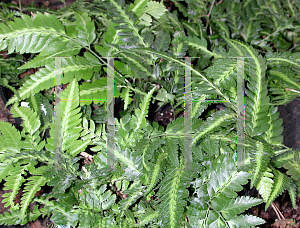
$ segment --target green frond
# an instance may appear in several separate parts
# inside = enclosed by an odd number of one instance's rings
[[[152,47],[157,51],[166,51],[169,47],[171,39],[170,38],[170,33],[168,31],[164,31],[161,29],[158,33]]]
[[[138,0],[133,3],[135,4],[131,4],[128,10],[134,12],[138,17],[142,16],[140,15],[143,14],[148,1],[146,0]]]
[[[251,186],[252,188],[255,184],[260,174],[265,171],[270,161],[270,160],[274,155],[273,149],[268,146],[268,145],[263,143],[259,141],[252,141],[252,147],[247,147],[247,152],[249,152],[251,158],[251,162],[253,167],[253,176],[251,180]]]
[[[7,151],[7,153],[19,153],[21,148],[22,143],[21,142],[21,136],[19,131],[10,123],[2,121],[0,121],[0,130],[1,134],[0,135],[1,147],[1,151]]]
[[[104,103],[107,98],[107,78],[105,77],[103,78],[101,78],[92,82],[85,82],[80,85],[80,98],[82,102],[80,103],[81,107],[83,105],[88,105],[92,103],[93,101],[95,104],[100,103]]]
[[[124,110],[127,110],[128,107],[131,103],[132,101],[131,94],[132,96],[131,91],[129,88],[125,88],[127,89],[123,89],[122,92],[121,94],[120,92],[120,97],[123,99],[124,103]]]
[[[295,152],[294,158],[295,157],[296,157],[296,159],[295,158],[290,159],[284,166],[285,169],[287,169],[287,171],[286,173],[296,182],[294,183],[298,186],[294,186],[295,185],[291,183],[291,185],[288,190],[290,190],[289,191],[293,205],[294,207],[295,203],[295,197],[292,196],[297,192],[299,196],[300,192],[300,172],[299,159],[298,157],[297,159],[297,154],[299,157],[299,152]],[[297,187],[297,191],[296,192],[296,187]]]
[[[296,181],[300,180],[300,165],[297,161],[293,160],[291,160],[287,162],[283,167],[287,169],[289,171],[285,172],[292,177],[291,178],[295,180]]]
[[[192,146],[202,137],[207,134],[218,130],[235,122],[236,120],[236,116],[234,113],[227,110],[222,110],[224,111],[217,112],[207,119],[203,125],[199,126],[199,128],[195,128],[192,130],[196,132],[196,134],[192,141]]]
[[[20,117],[24,120],[23,121],[22,125],[24,129],[22,132],[22,136],[24,139],[22,146],[25,150],[32,150],[39,151],[44,147],[45,143],[42,139],[41,141],[40,133],[39,129],[41,125],[41,122],[37,115],[38,114],[34,111],[24,107],[18,107],[16,103],[14,105],[11,109],[11,113],[16,117]],[[30,134],[25,134],[25,133],[29,133]]]
[[[120,208],[122,208],[122,211],[121,218],[125,212],[126,215],[126,212],[130,206],[136,202],[136,201],[144,195],[142,193],[146,187],[142,185],[142,183],[138,180],[139,181],[135,181],[129,189],[124,189],[124,191],[122,187],[122,194],[128,194],[128,197],[120,201],[120,205],[119,203]]]
[[[274,176],[271,169],[267,168],[265,172],[260,173],[255,185],[255,186],[259,193],[262,197],[265,202],[267,202],[269,198],[273,187],[273,183],[274,183],[273,179],[272,179]]]
[[[134,76],[137,78],[143,78],[152,77],[152,72],[151,68],[148,63],[146,56],[142,56],[135,53],[130,53],[126,54],[122,53],[122,56],[127,59],[128,62],[127,63],[131,70],[134,71]]]
[[[292,183],[289,183],[291,184],[289,185],[287,190],[288,190],[292,205],[295,210],[296,208],[297,194],[296,196],[297,191],[296,188],[297,188],[296,184]],[[299,191],[299,186],[298,188],[298,193]]]
[[[273,186],[272,191],[268,200],[266,203],[265,210],[267,210],[267,209],[274,200],[281,194],[282,194],[285,189],[289,189],[288,188],[290,185],[291,181],[289,177],[283,173],[273,168],[272,169],[273,173],[275,177]]]
[[[148,1],[147,4],[147,6],[144,12],[142,13],[147,14],[148,14],[155,18],[157,20],[164,15],[167,10],[163,3],[163,2],[152,1]]]
[[[182,227],[184,220],[184,211],[187,204],[187,200],[189,195],[187,188],[189,184],[187,182],[191,181],[196,175],[185,171],[184,169],[190,167],[184,167],[183,162],[183,156],[180,159],[180,169],[174,169],[173,167],[167,168],[165,173],[166,175],[162,181],[160,185],[161,185],[157,194],[158,200],[155,204],[159,213],[160,219],[164,227]]]
[[[121,147],[116,143],[115,146],[114,155],[122,165],[123,167],[124,165],[125,172],[123,175],[128,177],[129,178],[137,177],[138,176],[142,174],[142,170],[141,172],[142,166],[141,167],[142,161],[142,157],[138,154],[133,153],[130,149],[126,148],[122,150],[121,151]]]
[[[65,207],[66,206],[61,206],[58,202],[41,199],[36,199],[36,201],[45,205],[45,207],[44,207],[50,215],[52,212],[52,217],[51,217],[56,223],[57,224],[67,224],[71,225],[75,227],[77,224],[79,220],[79,215],[75,209],[73,213]]]
[[[8,225],[12,225],[17,224],[24,225],[30,221],[36,221],[40,216],[45,214],[46,213],[44,209],[43,208],[39,210],[37,207],[39,206],[37,205],[35,205],[33,211],[33,212],[28,213],[26,218],[22,219],[20,216],[20,212],[19,211],[15,211],[7,212],[6,211],[2,214],[0,214],[0,224]]]
[[[199,39],[198,37],[192,36],[194,37],[185,37],[185,39],[188,43],[188,45],[198,50],[202,53],[204,53],[204,58],[210,58],[212,56],[217,57],[215,58],[222,57],[216,53],[212,52],[207,49],[207,42],[205,38]]]
[[[149,179],[146,181],[149,182],[149,183],[146,190],[145,191],[145,195],[148,195],[150,192],[155,186],[159,180],[160,175],[161,177],[161,172],[163,161],[163,160],[167,158],[167,154],[165,153],[161,153],[163,154],[160,154],[155,165],[154,166],[152,171],[148,177]]]
[[[300,63],[298,63],[299,54],[297,53],[292,53],[288,51],[289,52],[280,53],[268,52],[265,57],[268,65],[273,66],[275,66],[279,64],[281,66],[292,66],[300,68]]]
[[[249,76],[247,84],[247,89],[245,89],[246,97],[245,96],[246,116],[246,124],[245,128],[248,135],[252,136],[256,136],[260,135],[264,132],[269,129],[269,118],[267,115],[269,107],[269,98],[267,95],[268,92],[267,87],[268,83],[266,82],[265,77],[266,66],[265,61],[262,56],[258,56],[256,52],[253,48],[235,40],[230,40],[236,43],[241,47],[249,54],[251,58],[247,58],[246,72]]]
[[[288,69],[282,69],[278,67],[273,67],[272,70],[268,71],[268,74],[272,77],[279,79],[280,82],[282,83],[286,83],[287,85],[287,87],[297,90],[299,93],[300,89],[300,86],[297,79],[296,80],[295,75],[293,72],[289,72]]]
[[[112,22],[108,25],[106,32],[104,33],[104,37],[102,41],[102,45],[95,45],[94,47],[97,52],[102,56],[105,57],[109,56],[113,56],[115,48],[114,47],[110,47],[106,44],[116,44],[121,42],[121,40],[117,33],[118,33],[119,30],[116,30],[114,27],[118,26]]]
[[[241,215],[234,218],[227,220],[228,224],[232,227],[244,227],[257,226],[265,223],[267,222],[263,219],[262,218],[251,215]]]
[[[157,20],[159,20],[164,15],[167,10],[163,3],[162,2],[150,1],[144,1],[142,0],[137,3],[133,9],[134,9],[135,14],[139,17],[139,21],[138,25],[140,25],[151,26],[151,25],[153,21],[151,17],[151,16]],[[137,10],[136,11],[137,5],[139,9]]]
[[[269,94],[271,98],[271,103],[274,105],[284,105],[290,102],[299,96],[299,91],[288,88],[287,87],[283,82],[282,84],[272,81],[271,81],[269,85],[269,87],[270,85]]]
[[[271,163],[274,167],[279,168],[283,167],[286,164],[290,161],[298,161],[294,159],[298,157],[296,156],[299,156],[299,151],[293,151],[292,149],[288,149],[288,150],[273,157]]]
[[[23,175],[27,174],[26,173],[25,170],[28,170],[30,167],[36,165],[33,163],[27,164],[23,166],[20,166],[20,163],[15,165],[15,167],[11,170],[10,170],[8,174],[9,176],[5,178],[5,182],[3,190],[10,190],[13,192],[8,192],[4,194],[3,193],[3,198],[2,203],[7,203],[3,206],[6,207],[10,207],[11,211],[19,209],[19,205],[15,205],[14,201],[17,194],[22,184],[22,183],[26,181]]]
[[[272,145],[280,143],[283,143],[283,138],[282,134],[283,130],[283,125],[282,127],[283,120],[281,119],[279,119],[279,112],[277,112],[278,107],[271,106],[269,110],[268,117],[269,115],[269,129],[265,132],[262,135],[267,142]]]
[[[196,182],[193,182],[197,196],[187,207],[187,215],[192,224],[203,225],[199,227],[227,227],[230,225],[234,225],[244,227],[249,227],[249,225],[258,225],[264,223],[265,221],[259,218],[253,216],[252,221],[248,220],[242,220],[245,215],[237,216],[237,215],[242,213],[249,208],[262,202],[262,200],[248,197],[237,197],[237,193],[243,189],[242,185],[247,184],[248,180],[251,176],[251,174],[242,171],[238,172],[235,166],[233,159],[229,159],[226,157],[222,157],[219,162],[214,161],[212,165],[207,165],[207,169],[204,173],[204,179],[196,178]]]
[[[166,141],[166,142],[163,148],[168,155],[169,161],[170,161],[170,165],[173,167],[179,168],[179,164],[178,149],[178,139],[171,138],[167,138]]]
[[[221,89],[218,88],[204,76],[198,71],[182,62],[181,61],[170,56],[166,53],[162,52],[158,52],[151,49],[146,49],[138,48],[134,50],[137,52],[152,54],[153,54],[157,55],[167,60],[172,61],[172,63],[177,64],[178,64],[185,67],[186,69],[190,69],[192,72],[192,73],[198,76],[213,89],[217,91],[216,92],[228,102],[230,102],[228,97],[219,90]],[[126,52],[128,51],[124,51],[122,52]]]
[[[236,94],[232,94],[232,88],[236,87],[237,76],[236,75],[238,64],[238,63],[237,59],[233,58],[224,58],[220,59],[215,59],[212,66],[204,70],[205,75],[213,81],[213,84],[222,89],[226,95],[230,97],[232,99],[236,99]],[[197,85],[194,86],[197,88]]]
[[[57,50],[52,50],[51,53],[48,53],[42,52],[35,57],[31,60],[18,68],[19,69],[28,69],[35,68],[43,66],[48,65],[54,62],[54,57],[74,56],[79,54],[80,51],[82,47],[78,45],[79,44],[71,40],[72,41],[68,42],[66,46],[61,49]]]
[[[82,206],[93,210],[94,211],[98,212],[109,209],[115,203],[116,199],[116,195],[111,193],[111,191],[107,190],[107,186],[105,184],[100,186],[96,189],[90,189],[88,188],[83,190],[81,194],[80,193],[79,201]]]
[[[180,22],[177,14],[174,13],[176,12],[171,13],[168,11],[166,15],[167,15],[167,17],[169,20],[170,25],[175,28],[179,30],[179,31],[183,31],[184,30],[182,25],[181,22]]]
[[[28,132],[32,137],[36,131],[37,132],[41,124],[40,120],[37,118],[37,114],[36,112],[25,107],[18,107],[17,104],[14,104],[11,109],[11,113],[12,113],[14,117],[21,117],[23,121],[22,126],[23,126],[25,131]]]
[[[230,198],[224,195],[220,195],[220,196],[213,199],[211,203],[212,203],[213,208],[221,212],[224,217],[224,218],[228,219],[233,218],[237,215],[242,213],[250,208],[259,204],[263,202],[261,199],[249,197],[250,196],[244,196],[238,197],[234,199],[230,199]]]
[[[35,53],[48,49],[50,44],[54,49],[57,44],[60,49],[62,45],[66,45],[68,40],[65,38],[66,34],[64,26],[61,23],[56,17],[47,13],[43,14],[37,12],[37,14],[32,20],[29,16],[22,14],[22,19],[18,18],[14,18],[14,21],[7,22],[7,25],[0,23],[0,40],[5,42],[8,48],[8,52],[11,53],[15,51],[22,54],[26,52]]]
[[[32,176],[27,179],[29,181],[24,185],[26,185],[23,191],[23,194],[21,200],[22,205],[21,214],[22,220],[26,219],[25,218],[26,213],[28,209],[28,206],[31,202],[34,197],[35,193],[40,190],[42,186],[44,186],[47,182],[48,181],[45,177],[41,176],[43,172],[47,169],[47,166],[43,166],[31,171],[31,174],[37,174],[40,176]]]
[[[150,206],[148,211],[148,213],[136,216],[139,218],[139,224],[135,224],[134,227],[145,227],[145,225],[150,224],[148,223],[154,220],[157,219],[157,218],[159,215],[158,211],[154,211]]]
[[[152,95],[157,88],[158,87],[153,87],[147,94],[144,98],[143,102],[139,104],[139,109],[138,107],[135,111],[135,115],[131,118],[130,124],[133,129],[133,131],[130,137],[131,138],[139,131],[137,130],[144,128],[148,125],[145,118],[147,115],[149,107],[149,105]]]
[[[62,93],[62,130],[63,134],[62,141],[62,151],[66,151],[73,156],[77,155],[79,153],[85,149],[90,142],[90,140],[86,140],[83,144],[81,140],[77,140],[79,137],[82,130],[80,126],[81,124],[81,115],[79,105],[79,93],[77,80],[73,79],[68,86]]]
[[[40,94],[35,94],[34,96],[30,96],[29,99],[29,107],[33,108],[34,112],[36,112],[38,117],[40,116],[41,112],[40,105],[41,107],[42,101],[42,95]]]
[[[94,22],[92,22],[90,17],[89,17],[87,12],[82,13],[80,12],[76,13],[75,11],[76,25],[76,29],[78,32],[78,41],[82,43],[85,46],[89,46],[94,41],[96,37],[95,30]]]
[[[148,47],[147,43],[144,42],[144,39],[139,33],[140,28],[134,23],[137,21],[137,16],[132,12],[127,12],[126,9],[123,9],[124,3],[124,1],[119,2],[113,1],[115,0],[110,0],[109,3],[104,3],[107,10],[107,11],[111,17],[114,17],[118,19],[111,21],[119,26],[114,29],[119,30],[117,34],[122,37],[122,41],[127,44],[135,44],[137,43],[145,47]]]
[[[82,79],[87,80],[93,76],[93,72],[99,70],[100,65],[97,59],[90,54],[85,53],[83,58],[79,56],[68,58],[62,58],[62,67],[61,69],[64,74],[64,77],[62,77],[62,83],[65,84],[69,83],[75,77],[78,81]],[[30,79],[27,80],[20,89],[19,92],[20,98],[23,99],[27,98],[45,89],[48,89],[54,85],[55,74],[54,70],[55,68],[54,59],[53,62],[41,69],[33,75],[30,76]],[[15,95],[7,102],[6,106],[7,106],[17,101],[18,99]]]

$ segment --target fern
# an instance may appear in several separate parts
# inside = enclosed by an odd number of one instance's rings
[[[266,221],[245,212],[250,208],[265,202],[265,210],[286,189],[295,208],[300,185],[298,160],[299,152],[283,146],[282,121],[279,117],[277,105],[286,103],[299,95],[299,51],[297,40],[299,10],[286,3],[280,3],[281,9],[272,2],[247,1],[240,4],[233,2],[173,1],[178,10],[169,12],[163,2],[138,0],[129,5],[122,1],[109,0],[93,3],[81,10],[82,3],[58,12],[54,16],[48,13],[38,13],[32,18],[24,14],[13,18],[13,13],[5,9],[6,14],[0,14],[0,49],[22,54],[31,53],[31,57],[23,64],[15,64],[21,70],[41,67],[36,73],[29,76],[14,87],[7,72],[11,62],[7,62],[1,82],[16,93],[5,106],[13,105],[11,109],[12,117],[21,117],[23,130],[19,131],[9,123],[0,122],[0,179],[4,181],[4,189],[11,191],[3,195],[5,206],[10,207],[10,212],[0,215],[0,224],[24,224],[41,216],[50,216],[56,225],[87,227],[249,227],[258,226]],[[192,153],[192,161],[188,166],[185,162],[185,117],[177,117],[165,128],[151,120],[151,105],[172,103],[175,114],[184,109],[186,98],[184,73],[191,70],[193,107],[191,115],[190,149]],[[106,111],[108,58],[114,58],[114,98],[120,98],[124,103],[124,111],[115,119],[114,148],[114,169],[107,169],[107,125],[105,119]],[[237,97],[236,78],[238,65],[237,56],[244,57],[245,75],[245,140],[242,144],[245,148],[245,168],[239,171],[236,166],[236,128],[237,113],[235,101]],[[54,57],[61,57],[62,84],[69,84],[62,92],[62,110],[61,131],[54,136],[53,97],[48,90],[54,85]],[[256,198],[242,195],[243,185],[249,183],[258,190],[260,197]],[[211,108],[211,100],[221,100],[227,103],[225,110],[217,111]],[[39,197],[34,194],[47,184],[53,188],[51,192]],[[29,210],[28,205],[33,202],[44,204],[45,208]],[[20,206],[15,203],[15,196],[24,185]],[[182,62],[183,56],[198,57],[191,59],[191,65]],[[28,102],[31,108],[19,107],[21,100]],[[58,143],[61,139],[61,149],[55,150]],[[40,111],[41,103],[48,113]],[[48,129],[51,137],[44,138]]]

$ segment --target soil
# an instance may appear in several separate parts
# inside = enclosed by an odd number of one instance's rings
[[[291,227],[295,228],[300,227],[299,223],[300,219],[300,197],[297,198],[297,206],[295,210],[293,208],[288,194],[286,190],[282,195],[277,198],[274,203],[285,218],[275,222],[278,217],[272,207],[269,207],[266,212],[264,209],[264,204],[249,209],[249,212],[266,220],[268,222],[260,227],[284,227],[288,228]],[[300,100],[294,100],[288,104],[279,107],[280,116],[283,120],[284,132],[283,130],[284,142],[285,145],[295,149],[300,147],[300,125],[295,124],[300,118]],[[175,115],[174,111],[170,105],[166,105],[157,110],[157,106],[150,108],[150,112],[154,113],[152,119],[165,127],[175,118],[183,115],[183,113],[179,113]],[[35,221],[31,221],[25,225],[14,225],[8,226],[0,225],[0,228],[53,228],[54,224],[48,219],[41,218]],[[54,10],[58,10],[64,6],[63,2],[54,0],[43,1],[21,0],[22,7],[28,5],[33,1],[35,7],[41,7],[50,8]],[[6,121],[11,123],[18,127],[20,126],[20,120],[17,118],[12,118],[9,109],[3,110],[6,101],[3,101],[0,96],[0,121]],[[4,181],[0,185],[0,215],[9,209],[4,207],[3,199],[2,195],[9,190],[3,190]],[[249,190],[249,186],[244,186],[244,194],[257,197],[257,192],[255,188]],[[18,5],[19,1],[17,0],[4,0],[5,3],[14,3]],[[16,203],[19,203],[22,190],[20,190],[15,200]],[[46,187],[37,193],[41,195],[44,192],[50,191]],[[76,0],[66,0],[66,5],[69,5]],[[224,107],[217,106],[216,110],[223,109]],[[30,204],[31,209],[35,204]],[[170,8],[173,4],[170,1]],[[294,223],[288,220],[293,219]]]

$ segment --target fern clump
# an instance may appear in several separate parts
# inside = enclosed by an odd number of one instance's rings
[[[249,1],[241,3],[208,1],[203,3],[188,1],[174,1],[177,10],[170,12],[162,2],[138,0],[128,5],[122,0],[106,0],[94,2],[78,11],[69,9],[54,14],[37,12],[32,18],[22,13],[12,18],[2,13],[3,21],[0,25],[0,49],[20,54],[31,53],[31,57],[19,69],[40,68],[35,73],[28,76],[7,103],[13,116],[23,118],[22,131],[17,130],[11,123],[0,122],[0,176],[4,183],[4,190],[12,190],[3,195],[5,205],[11,211],[0,216],[0,224],[24,224],[41,216],[49,216],[56,224],[77,227],[254,227],[266,222],[262,219],[245,211],[264,202],[266,210],[284,190],[288,190],[294,209],[299,191],[299,152],[283,146],[283,129],[277,106],[289,102],[299,95],[299,49],[296,44],[290,49],[284,40],[292,38],[283,31],[288,29],[293,30],[292,37],[299,31],[299,27],[289,25],[299,23],[299,10],[281,2],[282,8],[276,8],[274,1]],[[157,123],[149,121],[150,103],[163,105],[171,102],[175,110],[186,110],[183,116],[174,119],[165,129]],[[124,106],[119,118],[113,118],[114,105],[112,95],[122,100]],[[259,197],[244,196],[242,191],[247,182],[258,190]],[[222,102],[227,105],[224,110],[217,111],[210,108],[213,101]],[[52,188],[51,192],[36,197],[35,193],[46,185]],[[245,157],[242,168],[236,162],[241,146]],[[14,202],[17,193],[23,187],[21,205]],[[31,202],[43,204],[44,208],[35,207],[32,211],[28,207]],[[239,110],[241,88],[245,109]],[[1,75],[1,82],[10,88],[8,79]],[[28,101],[31,107],[20,107],[20,101]],[[239,85],[239,75],[244,75],[241,81],[243,85]],[[49,90],[55,85],[55,96]],[[50,137],[45,137],[46,130],[50,130]],[[46,110],[45,114],[40,109],[41,103]],[[243,134],[237,124],[242,122]],[[62,89],[56,79],[64,85]],[[187,154],[191,155],[187,164]],[[269,17],[262,16],[268,12]]]

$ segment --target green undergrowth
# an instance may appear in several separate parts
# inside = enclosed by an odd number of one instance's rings
[[[294,209],[300,185],[299,151],[283,146],[282,123],[277,109],[278,105],[287,104],[299,95],[300,60],[299,47],[299,2],[269,0],[265,1],[173,1],[173,6],[169,11],[163,2],[138,0],[133,3],[110,0],[98,0],[91,3],[79,1],[59,11],[33,10],[30,16],[18,11],[15,6],[2,4],[0,31],[0,50],[12,55],[1,61],[1,85],[14,90],[15,95],[7,101],[6,107],[11,106],[11,114],[22,119],[22,131],[8,122],[0,122],[0,178],[4,183],[4,190],[12,190],[3,195],[5,205],[10,211],[0,215],[0,224],[23,224],[41,217],[49,216],[55,224],[78,227],[255,227],[266,222],[260,218],[244,212],[250,208],[264,203],[266,209],[287,189]],[[184,110],[188,97],[186,82],[189,71],[191,75],[192,110],[181,117],[176,118],[165,128],[148,120],[149,105],[153,103],[174,105],[179,110]],[[237,110],[238,95],[237,80],[242,58],[244,67],[245,113],[242,120]],[[115,98],[122,98],[121,117],[112,124],[107,125],[107,115],[111,89]],[[61,60],[62,98],[54,108],[55,66],[56,60]],[[259,194],[256,198],[239,194],[247,183],[258,190]],[[245,121],[243,142],[237,144],[237,121]],[[227,108],[219,111],[212,110],[208,112],[210,101],[223,101]],[[244,167],[236,166],[237,152],[241,145],[245,153]],[[61,130],[55,129],[54,119],[61,109]],[[113,167],[106,162],[111,158],[106,145],[113,145]],[[35,73],[20,79],[19,75],[29,69],[36,69]],[[21,187],[23,191],[20,204],[16,204],[14,200]],[[40,196],[36,193],[46,186],[51,187],[51,191]],[[108,87],[107,81],[114,75],[114,88]],[[20,102],[28,102],[30,107],[21,107]],[[32,211],[28,206],[34,201],[36,205]],[[190,56],[191,64],[186,60],[186,56]],[[191,157],[185,157],[189,149]],[[40,109],[42,103],[46,113]],[[186,122],[185,118],[190,118],[191,123]],[[50,131],[49,137],[44,136]]]

